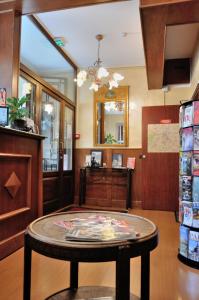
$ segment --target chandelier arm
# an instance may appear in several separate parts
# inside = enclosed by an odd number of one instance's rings
[[[100,40],[98,40],[98,54],[97,52],[98,57],[97,61],[98,63],[98,67],[100,64],[100,59],[99,55],[100,51]]]

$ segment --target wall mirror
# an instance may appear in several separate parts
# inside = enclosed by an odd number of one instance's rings
[[[120,87],[110,90],[106,87],[100,88],[94,95],[94,142],[95,146],[119,146],[123,147],[128,146],[128,86],[120,86]]]

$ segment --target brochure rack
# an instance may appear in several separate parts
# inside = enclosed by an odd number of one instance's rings
[[[180,126],[180,150],[179,173],[179,220],[181,224],[180,227],[180,241],[178,258],[182,262],[194,268],[199,269],[199,101],[195,100],[184,103],[180,108],[180,116],[179,120]]]

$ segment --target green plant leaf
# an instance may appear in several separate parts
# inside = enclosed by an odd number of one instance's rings
[[[21,119],[27,116],[28,112],[26,108],[25,106],[24,108],[25,102],[26,104],[28,100],[25,96],[21,98],[11,97],[13,98],[7,98],[6,101],[7,105],[9,108],[9,118],[11,122],[12,122],[17,119]]]

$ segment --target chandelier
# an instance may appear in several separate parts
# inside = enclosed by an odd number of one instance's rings
[[[91,90],[98,91],[99,87],[106,86],[111,90],[114,86],[116,89],[119,85],[119,81],[123,80],[124,78],[121,74],[117,73],[109,74],[109,73],[106,68],[105,69],[102,65],[102,61],[100,58],[100,43],[102,39],[103,41],[103,34],[99,34],[95,36],[98,42],[98,46],[97,59],[93,65],[93,66],[89,67],[87,71],[83,70],[82,70],[77,74],[77,78],[74,79],[75,82],[77,82],[78,87],[81,87],[84,83],[87,80],[91,81],[91,84],[89,88]]]

